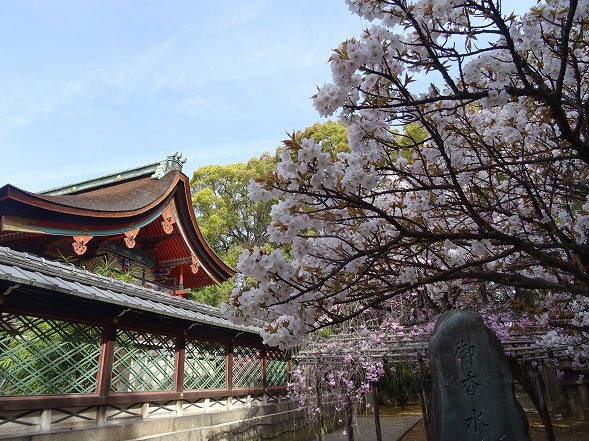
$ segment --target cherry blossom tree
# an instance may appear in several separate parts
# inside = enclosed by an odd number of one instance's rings
[[[286,141],[275,174],[250,184],[249,193],[254,200],[278,199],[271,212],[270,239],[277,244],[291,244],[292,256],[256,248],[242,253],[238,269],[257,283],[235,287],[226,308],[237,321],[263,320],[268,324],[262,334],[268,344],[290,347],[299,344],[306,332],[321,326],[348,320],[369,309],[395,302],[412,307],[405,319],[426,324],[445,309],[461,307],[490,310],[488,316],[527,309],[538,324],[556,329],[557,324],[577,331],[575,338],[586,338],[589,327],[589,63],[589,0],[543,0],[522,16],[510,12],[497,0],[346,0],[350,10],[371,22],[361,36],[344,41],[330,57],[334,82],[320,87],[312,102],[321,116],[337,115],[347,126],[350,151],[331,156],[311,139]],[[534,303],[520,301],[525,293],[532,293]]]

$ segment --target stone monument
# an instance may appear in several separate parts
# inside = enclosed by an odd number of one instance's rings
[[[528,423],[522,408],[515,398],[512,375],[500,341],[492,331],[485,326],[480,315],[471,311],[451,310],[443,314],[438,320],[429,343],[429,356],[432,376],[431,413],[430,422],[433,441],[531,441],[528,431]]]

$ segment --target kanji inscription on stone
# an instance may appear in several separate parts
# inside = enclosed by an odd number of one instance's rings
[[[480,315],[473,312],[458,310],[445,312],[439,319],[429,342],[429,354],[432,377],[431,425],[433,438],[437,441],[531,441],[525,414],[515,397],[511,372],[500,342],[493,332],[485,326]]]

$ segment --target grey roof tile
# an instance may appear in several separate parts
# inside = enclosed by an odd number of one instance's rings
[[[220,309],[185,299],[176,297],[146,288],[107,278],[72,266],[50,261],[27,253],[18,252],[5,247],[0,247],[0,279],[60,292],[66,295],[96,300],[105,303],[113,304],[166,316],[184,319],[189,321],[257,334],[259,327],[236,325],[222,315]]]

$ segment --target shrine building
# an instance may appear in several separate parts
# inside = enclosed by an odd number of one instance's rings
[[[219,309],[184,298],[192,289],[222,283],[236,274],[209,247],[199,230],[191,201],[189,178],[181,171],[185,161],[180,154],[169,155],[164,161],[41,192],[29,192],[7,184],[0,188],[0,440],[18,436],[60,433],[60,439],[99,439],[104,428],[114,431],[109,440],[133,439],[128,433],[141,431],[157,440],[162,433],[173,433],[176,441],[195,430],[214,430],[209,414],[221,412],[228,429],[238,424],[242,434],[258,429],[251,416],[288,414],[293,408],[285,397],[290,363],[288,355],[262,343],[257,322],[238,326],[225,318]]]

